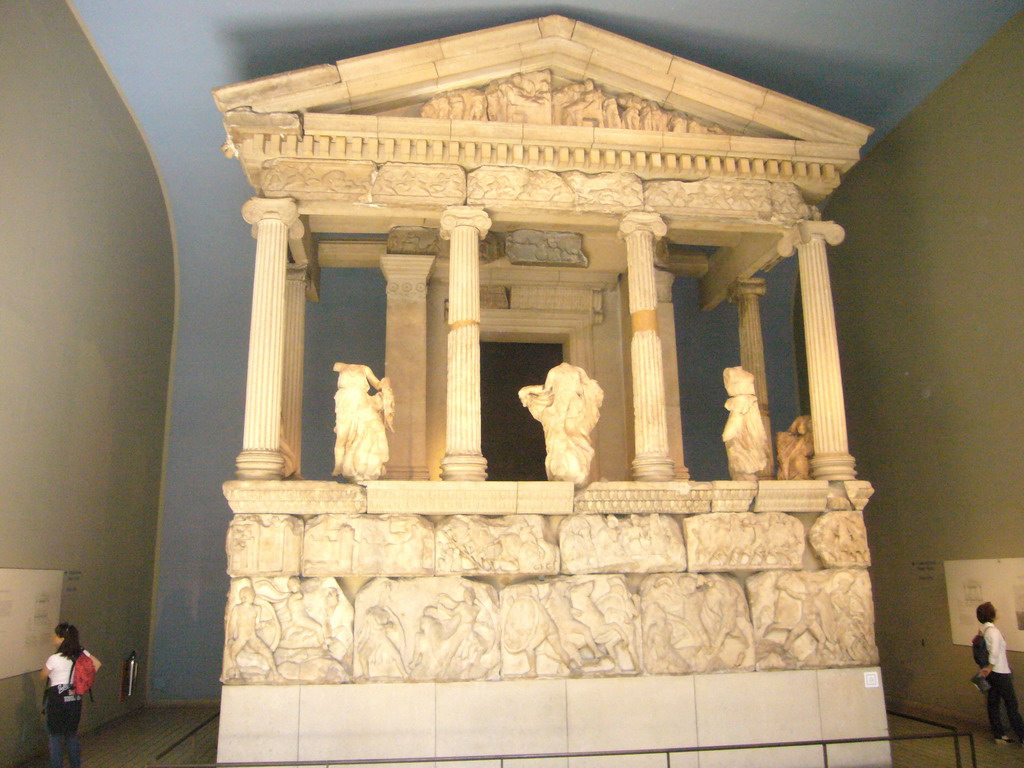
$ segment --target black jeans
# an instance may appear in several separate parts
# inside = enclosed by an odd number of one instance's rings
[[[1005,704],[1010,726],[1020,740],[1024,742],[1024,723],[1018,710],[1018,704],[1013,685],[1012,674],[990,672],[986,679],[992,685],[987,694],[987,708],[990,724],[994,737],[998,738],[1004,735],[1004,729],[1000,718],[999,705],[1001,699]]]

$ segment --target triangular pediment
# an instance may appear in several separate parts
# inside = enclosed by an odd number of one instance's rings
[[[213,92],[221,112],[346,114],[600,127],[612,129],[706,133],[836,144],[859,150],[872,131],[869,127],[797,100],[587,24],[560,16],[549,16],[380,52],[219,88]],[[500,91],[513,92],[502,102]],[[517,104],[507,109],[509,98]]]

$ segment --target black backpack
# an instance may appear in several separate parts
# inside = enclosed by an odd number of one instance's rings
[[[972,640],[972,651],[974,660],[980,669],[989,665],[989,656],[986,641],[983,633],[979,632]]]

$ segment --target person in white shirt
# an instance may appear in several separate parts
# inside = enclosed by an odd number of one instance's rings
[[[47,660],[41,671],[41,678],[48,683],[45,698],[46,726],[49,739],[50,768],[63,768],[63,757],[66,749],[71,768],[81,768],[80,746],[77,731],[81,715],[82,704],[81,697],[72,690],[71,679],[74,662],[83,654],[89,656],[95,669],[99,670],[101,661],[81,646],[77,627],[62,621],[54,630],[53,642],[57,649]]]
[[[1019,742],[1024,743],[1024,723],[1018,710],[1018,705],[1006,653],[1006,642],[1000,631],[993,623],[997,615],[995,607],[989,601],[977,606],[976,613],[978,621],[982,624],[981,631],[984,637],[988,654],[989,664],[979,670],[979,674],[987,680],[991,686],[987,693],[987,710],[993,737],[997,743],[1012,743],[1012,739],[1005,732],[1000,717],[999,704],[1001,699],[1005,706],[1010,726],[1017,736]]]

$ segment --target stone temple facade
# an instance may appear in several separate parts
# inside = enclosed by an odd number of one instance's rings
[[[220,88],[213,93],[226,127],[225,155],[238,158],[256,194],[241,211],[257,242],[244,429],[236,479],[223,486],[234,516],[229,528],[220,761],[310,760],[631,750],[885,735],[886,726],[874,636],[868,548],[862,513],[873,488],[856,477],[849,447],[825,246],[842,241],[844,231],[815,208],[857,160],[870,128],[574,20],[554,15]],[[338,364],[338,483],[301,479],[304,304],[318,299],[321,268],[380,267],[387,281],[387,369],[380,380],[358,360]],[[702,307],[733,300],[739,308],[742,363],[753,385],[728,395],[730,479],[694,482],[684,460],[671,285],[676,276],[699,279]],[[567,368],[594,382],[590,397],[535,386],[528,400],[547,437],[549,482],[489,481],[481,447],[480,341],[559,342]],[[813,437],[787,432],[776,468],[758,303],[766,284],[757,274],[794,255],[799,261]],[[674,765],[820,765],[820,747],[677,756]],[[870,744],[831,748],[829,765],[887,765],[886,748]],[[572,765],[617,766],[614,758],[571,758]],[[630,766],[664,764],[664,756],[633,757]]]

